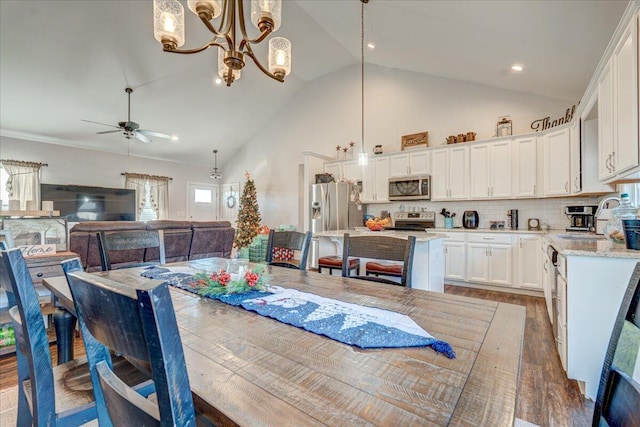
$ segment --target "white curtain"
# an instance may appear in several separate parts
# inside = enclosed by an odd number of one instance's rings
[[[11,160],[0,160],[2,166],[7,172],[9,177],[6,183],[6,189],[9,195],[9,200],[20,200],[20,210],[25,210],[27,201],[35,201],[38,207],[40,204],[40,175],[41,163],[26,162]]]
[[[148,175],[131,173],[125,173],[125,188],[136,190],[137,209],[136,216],[137,220],[145,221],[157,219],[168,219],[168,183],[170,178],[166,177]]]

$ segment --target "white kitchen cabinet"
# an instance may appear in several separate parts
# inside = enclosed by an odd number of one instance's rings
[[[570,128],[570,194],[579,194],[582,189],[581,160],[581,136],[580,134],[581,124],[580,120],[575,120]]]
[[[472,145],[469,150],[470,179],[469,188],[469,196],[471,199],[494,198],[511,198],[511,160],[511,140],[504,140],[492,143]]]
[[[466,247],[466,233],[462,232],[451,232],[447,233],[441,233],[447,236],[443,239],[445,258],[445,278],[450,280],[465,281],[466,279],[466,262],[467,258]]]
[[[362,202],[365,203],[377,202],[381,203],[388,202],[388,185],[389,163],[388,157],[380,157],[370,159],[367,165],[363,167],[363,183]]]
[[[540,236],[532,234],[517,235],[517,275],[516,286],[522,288],[534,289],[539,290],[543,289],[541,281],[541,240]]]
[[[542,265],[542,285],[547,311],[551,324],[554,324],[553,303],[552,298],[556,297],[552,293],[552,284],[555,279],[555,271],[550,258],[549,257],[546,252],[546,247],[549,243],[543,243],[541,253],[540,261]]]
[[[537,183],[537,136],[518,138],[512,141],[512,155],[513,157],[512,164],[513,196],[517,198],[531,198],[536,197]]]
[[[612,56],[613,98],[613,112],[614,116],[612,160],[609,162],[612,166],[614,175],[621,175],[626,171],[639,165],[638,128],[638,38],[637,20],[632,20],[631,24],[627,27],[621,40],[615,49]]]
[[[359,164],[358,160],[349,160],[351,161],[346,161],[342,163],[342,175],[343,179],[353,182],[360,181],[363,179],[363,167]]]
[[[432,196],[432,200],[461,200],[468,199],[469,167],[469,150],[467,146],[460,146],[433,150],[431,154]]]
[[[606,180],[613,177],[614,173],[613,167],[611,162],[614,150],[614,123],[613,88],[612,59],[610,59],[603,71],[598,80],[598,134],[599,166],[598,171],[600,180]]]
[[[342,163],[338,162],[333,162],[335,163],[325,163],[324,166],[324,172],[332,175],[336,181],[338,181],[342,180]]]
[[[469,233],[467,248],[467,280],[471,282],[476,282],[506,286],[512,286],[512,254],[513,252],[511,238],[511,234],[496,235],[498,234],[473,233]]]
[[[556,301],[557,307],[557,312],[554,320],[557,321],[557,334],[556,341],[558,353],[560,357],[561,363],[564,370],[567,371],[567,364],[568,344],[567,339],[568,335],[567,330],[567,282],[565,278],[558,274],[556,277],[557,283]]]
[[[566,127],[565,128],[545,134],[542,138],[543,146],[544,193],[545,196],[563,196],[570,195],[571,191],[570,186],[570,152],[571,148],[570,141],[570,128]]]
[[[410,153],[394,154],[389,157],[389,176],[394,177],[412,175],[426,175],[430,173],[430,151],[419,151],[421,152]]]

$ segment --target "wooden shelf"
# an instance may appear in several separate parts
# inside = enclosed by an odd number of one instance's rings
[[[33,210],[0,210],[0,216],[5,217],[5,216],[16,217],[60,217],[60,211],[58,210],[51,211]]]

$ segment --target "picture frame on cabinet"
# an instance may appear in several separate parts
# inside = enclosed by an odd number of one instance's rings
[[[422,147],[420,146],[428,147],[428,131],[413,134],[405,135],[401,137],[401,151],[403,151],[407,148]]]
[[[57,252],[68,251],[67,234],[67,223],[66,218],[14,218],[2,220],[2,230],[9,230],[13,238],[13,243],[17,246],[44,245],[54,245]]]

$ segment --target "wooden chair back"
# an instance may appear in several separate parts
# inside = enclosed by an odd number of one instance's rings
[[[640,262],[635,268],[624,296],[614,326],[604,362],[596,401],[594,406],[593,427],[597,427],[601,425],[622,426],[640,426],[640,274]]]
[[[145,257],[145,253],[148,248],[158,248],[160,264],[165,264],[166,261],[163,230],[126,230],[124,231],[115,231],[109,232],[101,231],[97,233],[98,249],[100,254],[102,271],[110,271],[116,262],[114,253],[121,252],[125,254],[125,259],[134,260],[125,267],[136,267],[149,264],[144,262]],[[135,250],[139,250],[139,255],[131,257]]]
[[[151,281],[147,284],[130,285],[116,282],[80,271],[74,271],[65,264],[65,270],[84,337],[90,342],[96,342],[97,351],[86,347],[93,380],[94,368],[98,384],[94,383],[94,389],[98,388],[103,397],[96,395],[97,402],[103,398],[110,418],[114,425],[139,425],[186,426],[195,425],[195,413],[182,345],[168,286]],[[110,359],[103,354],[107,347],[127,358],[132,364],[148,371],[154,382],[157,395],[157,404],[152,403],[131,389],[113,372]]]
[[[307,231],[306,233],[291,231],[280,231],[270,230],[267,248],[266,260],[269,265],[273,265],[302,270],[306,270],[308,256],[310,248],[312,233]],[[300,257],[299,262],[290,262],[282,260],[275,260],[273,257],[273,248],[285,248],[300,252]]]
[[[11,232],[10,230],[0,230],[0,249],[3,250],[11,249],[15,247]]]
[[[415,236],[410,236],[406,239],[384,236],[371,235],[363,236],[351,236],[345,232],[343,242],[343,260],[347,260],[350,257],[356,257],[392,261],[403,261],[402,277],[399,283],[384,278],[372,276],[357,276],[357,278],[377,282],[411,287],[411,282],[412,266],[416,240]],[[349,277],[349,272],[348,263],[342,262],[342,277]]]
[[[18,369],[18,425],[50,426],[61,425],[80,425],[96,418],[95,406],[90,392],[74,393],[75,409],[61,413],[56,413],[56,382],[54,377],[48,338],[38,298],[26,263],[19,248],[6,251],[0,251],[0,275],[3,283],[14,296],[15,305],[9,311],[12,321],[16,338],[16,353]],[[24,385],[26,380],[30,380],[30,395],[27,396]]]

